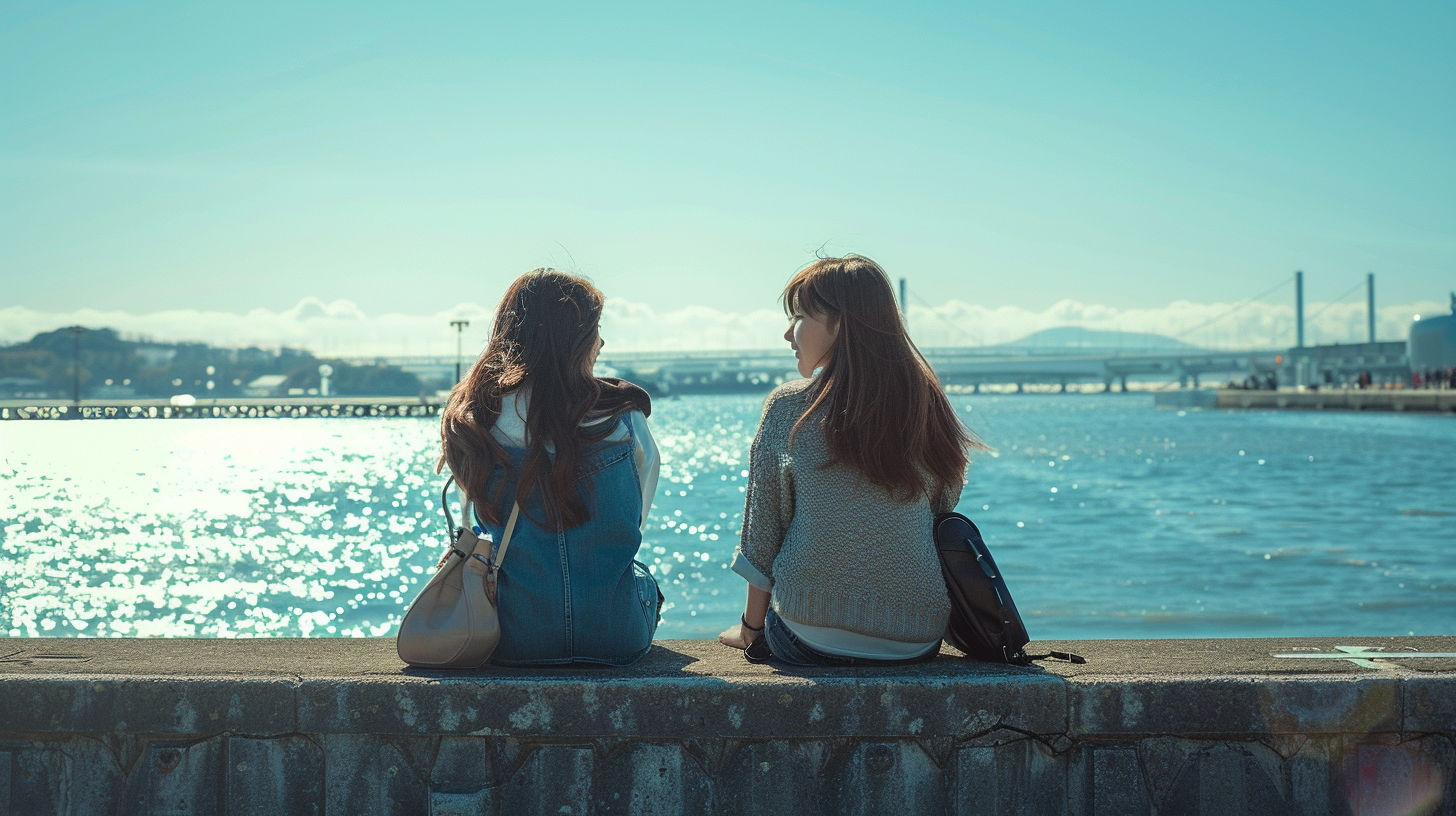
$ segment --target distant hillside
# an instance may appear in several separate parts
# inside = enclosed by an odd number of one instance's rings
[[[157,343],[122,339],[113,328],[87,329],[74,339],[66,328],[39,334],[27,342],[0,347],[0,398],[23,397],[70,398],[74,385],[73,360],[78,349],[80,390],[82,398],[169,397],[181,394],[217,397],[258,396],[317,393],[320,386],[319,366],[327,362],[333,370],[328,389],[334,396],[416,396],[425,391],[418,377],[391,365],[351,365],[334,359],[320,359],[305,350],[284,348],[275,350],[218,348],[199,343]]]
[[[1002,344],[1000,348],[1023,350],[1083,351],[1093,353],[1109,353],[1142,351],[1159,352],[1197,351],[1200,347],[1158,334],[1087,329],[1073,326],[1065,326],[1038,331],[1010,343]]]

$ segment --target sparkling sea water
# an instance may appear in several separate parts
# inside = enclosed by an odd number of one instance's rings
[[[964,421],[996,450],[975,456],[959,509],[979,523],[1035,639],[1222,636],[1338,636],[1456,634],[1456,418],[1432,415],[1157,410],[1147,395],[953,395]],[[390,634],[443,549],[435,419],[82,420],[0,422],[0,633],[12,636],[378,636]],[[661,480],[639,558],[651,566],[668,598],[659,638],[709,638],[738,619],[746,585],[727,569],[741,522],[748,453],[763,396],[693,396],[657,402],[651,422],[664,459]],[[873,570],[877,551],[873,529],[845,543]]]

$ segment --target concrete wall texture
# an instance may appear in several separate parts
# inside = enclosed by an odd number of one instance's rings
[[[538,671],[422,672],[402,668],[388,639],[316,641],[0,640],[0,815],[65,814],[838,814],[1391,814],[1456,812],[1456,660],[1280,661],[1273,654],[1345,644],[1456,653],[1456,637],[1351,640],[1125,641],[1041,644],[1084,653],[1086,666],[997,667],[948,656],[926,665],[891,669],[793,670],[748,664],[716,643],[665,642],[640,664],[627,670],[566,668]]]

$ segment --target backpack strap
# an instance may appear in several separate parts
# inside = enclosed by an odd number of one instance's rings
[[[1024,654],[1028,661],[1032,661],[1045,659],[1049,659],[1067,662],[1074,664],[1086,664],[1085,658],[1074,653],[1052,650],[1044,654]]]

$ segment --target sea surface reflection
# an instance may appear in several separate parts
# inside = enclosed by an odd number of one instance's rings
[[[976,457],[959,508],[981,525],[1036,638],[1436,634],[1456,632],[1456,420],[1445,416],[1155,410],[1146,395],[955,396],[962,418],[996,450]],[[0,633],[16,636],[376,636],[390,634],[442,550],[436,422],[422,419],[227,419],[0,423]],[[748,448],[763,399],[759,396],[707,396],[658,401],[652,420],[665,464],[640,559],[651,565],[669,599],[659,637],[710,637],[737,618],[745,585],[727,569],[740,525]],[[874,530],[846,543],[872,565],[877,553]]]

